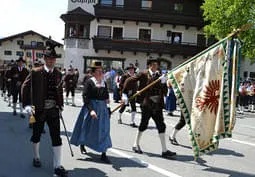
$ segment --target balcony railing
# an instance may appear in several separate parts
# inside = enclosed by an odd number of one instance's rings
[[[203,50],[206,46],[197,46],[197,44],[188,42],[172,43],[171,41],[165,40],[154,40],[154,39],[146,41],[145,40],[141,40],[137,38],[112,38],[108,36],[95,36],[93,39],[93,45],[95,50],[106,50],[123,51],[121,52],[127,51],[136,52],[153,53],[164,54],[177,55],[188,56],[192,56]]]
[[[129,7],[116,6],[112,5],[104,5],[98,4],[96,5],[95,6],[95,17],[99,19],[102,18],[114,20],[128,20],[140,22],[158,23],[163,24],[170,24],[179,25],[192,26],[200,28],[204,26],[204,23],[201,14],[197,13],[178,12],[174,11],[168,12],[163,12],[150,9],[151,10],[141,8],[139,9],[133,9]]]

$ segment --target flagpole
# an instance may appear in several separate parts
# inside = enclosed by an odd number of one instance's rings
[[[142,89],[138,91],[128,99],[128,103],[129,102],[139,95],[141,94],[148,89],[153,86],[162,79],[161,78],[161,77],[165,77],[167,75],[165,74],[163,75],[148,85]],[[125,103],[123,102],[120,104],[111,111],[111,113],[115,112],[117,110],[122,107]]]
[[[238,55],[239,45],[237,40],[234,40],[234,44],[233,59],[232,76],[232,85],[231,92],[230,109],[230,122],[229,126],[228,131],[231,131],[233,128],[235,123],[236,109],[236,104],[237,86],[237,81],[236,83],[237,76],[238,62],[239,58]]]

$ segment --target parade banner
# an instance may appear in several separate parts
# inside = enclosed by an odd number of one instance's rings
[[[169,72],[168,77],[172,85],[182,113],[183,114],[187,125],[195,158],[199,156],[217,149],[220,138],[227,138],[231,137],[235,122],[235,106],[237,74],[238,62],[237,62],[239,54],[238,53],[240,47],[237,39],[231,40],[229,38],[225,38],[204,51],[193,57],[183,64]]]

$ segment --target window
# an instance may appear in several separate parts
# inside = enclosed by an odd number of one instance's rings
[[[22,51],[16,51],[16,56],[20,56],[23,57],[24,56],[24,52]]]
[[[4,51],[4,55],[12,55],[12,51]]]
[[[112,4],[112,0],[101,0],[101,5],[110,6],[112,6],[113,2]]]
[[[174,6],[174,11],[178,12],[182,12],[183,10],[183,4],[181,3],[175,3]]]
[[[43,58],[43,54],[41,53],[36,53],[36,58]]]
[[[151,30],[149,29],[140,29],[139,32],[139,40],[150,41],[151,39]]]
[[[113,39],[122,39],[123,37],[123,28],[119,27],[114,27],[113,30]]]
[[[99,37],[107,38],[111,38],[111,27],[109,26],[98,26],[98,30],[97,35]]]
[[[141,3],[141,9],[151,9],[152,7],[152,0],[142,0]]]
[[[201,46],[202,47],[206,46],[206,39],[204,35],[202,34],[198,34],[197,37],[197,46]]]
[[[26,55],[27,57],[31,57],[32,56],[31,52],[26,52]]]
[[[17,40],[17,45],[23,45],[24,43],[24,41],[22,40]]]
[[[181,43],[182,39],[182,33],[176,32],[172,32],[172,43],[179,44],[177,43]]]
[[[124,0],[116,0],[116,7],[123,7],[124,5]]]
[[[255,78],[255,72],[250,72],[250,78]]]
[[[37,42],[37,46],[39,47],[43,47],[44,45],[44,43],[42,42]]]
[[[37,47],[37,42],[35,41],[31,41],[31,46],[33,47]]]

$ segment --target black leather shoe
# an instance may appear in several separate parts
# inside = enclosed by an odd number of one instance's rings
[[[20,114],[20,116],[23,120],[25,117],[25,115],[24,114]]]
[[[102,153],[101,158],[102,161],[108,164],[112,163],[111,162],[107,156],[106,157],[106,153]]]
[[[169,139],[171,143],[171,144],[175,145],[179,145],[179,144],[176,139],[177,138],[173,138],[173,140],[170,136]]]
[[[134,128],[135,128],[139,127],[134,123],[131,123],[130,126]]]
[[[61,166],[59,167],[54,169],[54,175],[61,177],[67,177],[68,176],[68,172],[65,170],[63,166]]]
[[[41,163],[39,159],[37,158],[35,159],[33,159],[33,166],[37,168],[40,168],[41,167]]]
[[[81,154],[87,154],[87,152],[84,145],[80,145],[80,148]]]
[[[173,156],[176,156],[176,152],[174,152],[167,150],[166,152],[162,152],[162,157],[165,158],[173,158]]]
[[[142,154],[143,154],[143,151],[141,149],[139,145],[136,147],[132,147],[132,149],[135,153]]]
[[[170,112],[166,115],[173,116],[173,114],[174,113]]]
[[[13,111],[13,115],[16,116],[17,114],[17,112],[15,111]]]

